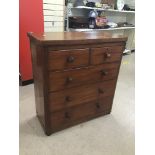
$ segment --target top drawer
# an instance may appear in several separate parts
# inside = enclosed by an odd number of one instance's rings
[[[48,53],[48,69],[52,71],[59,70],[61,70],[71,68],[79,67],[83,66],[87,66],[89,62],[89,49],[73,49],[71,50],[64,50],[56,51],[52,51]]]
[[[121,59],[121,58],[123,51],[123,47],[121,46],[114,46],[112,47],[108,47],[96,48],[92,48],[91,51],[91,64],[101,64],[105,62],[111,62],[120,61]]]

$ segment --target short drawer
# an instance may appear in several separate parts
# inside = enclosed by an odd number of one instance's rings
[[[115,47],[110,47],[96,48],[92,48],[91,51],[91,56],[90,61],[91,59],[91,64],[101,64],[107,62],[111,62],[120,61],[121,59],[121,58],[123,51],[123,47],[121,46],[113,46]]]
[[[100,83],[90,85],[86,85],[74,88],[63,90],[58,92],[50,93],[49,96],[49,107],[51,112],[66,108],[67,107],[72,107],[77,105],[86,103],[92,101],[97,100],[97,99],[109,96],[113,96],[115,88],[116,80],[109,80],[111,81],[107,81]]]
[[[84,84],[88,84],[102,81],[106,80],[115,79],[117,76],[118,75],[119,63],[112,63],[110,64],[104,64],[96,66],[88,67],[80,69],[76,69],[68,71],[58,72],[50,72],[49,75],[49,91],[55,91],[81,85]]]
[[[51,114],[51,125],[52,131],[67,127],[71,126],[71,125],[79,123],[81,120],[81,122],[86,121],[99,115],[104,114],[105,111],[108,111],[110,113],[112,105],[112,102],[113,98],[111,97],[106,97],[106,98],[98,100],[99,101],[88,102],[87,104],[76,106],[77,107],[68,108],[64,110],[59,111]]]
[[[54,51],[49,51],[48,56],[48,69],[52,71],[64,69],[71,68],[79,67],[83,66],[87,66],[89,62],[89,49],[74,49],[70,50],[66,50]]]

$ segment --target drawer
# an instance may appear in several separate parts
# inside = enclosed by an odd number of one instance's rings
[[[87,66],[89,62],[89,49],[73,49],[71,50],[66,50],[54,51],[50,51],[48,54],[48,69],[52,71],[57,70],[65,69],[70,68],[80,67],[83,66]]]
[[[63,90],[58,92],[50,93],[49,96],[49,107],[51,112],[58,110],[63,109],[66,107],[70,107],[85,103],[96,100],[99,98],[107,97],[108,96],[112,96],[114,93],[115,88],[116,80],[109,80],[111,81],[106,81],[104,82],[91,85],[86,85],[74,88]]]
[[[121,59],[121,58],[123,51],[123,47],[121,46],[113,46],[115,47],[110,47],[96,48],[92,48],[91,51],[91,64],[101,64],[107,62],[111,62],[120,61]]]
[[[98,101],[89,102],[86,104],[85,104],[70,108],[66,108],[65,110],[57,111],[59,112],[52,113],[51,118],[51,127],[53,131],[58,129],[61,128],[67,127],[71,125],[76,124],[76,122],[87,120],[90,118],[93,118],[99,115],[100,115],[106,111],[110,111],[108,112],[110,113],[112,105],[112,102],[113,98],[111,97],[106,97],[106,98],[98,100]]]
[[[104,64],[96,66],[81,68],[83,69],[76,69],[68,71],[58,72],[50,72],[49,75],[49,91],[54,91],[72,87],[81,85],[86,84],[98,82],[106,80],[115,79],[117,76],[118,75],[119,63],[110,63],[108,64]]]

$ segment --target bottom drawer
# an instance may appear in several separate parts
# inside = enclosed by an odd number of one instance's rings
[[[107,97],[105,98],[99,99],[98,101],[94,101],[78,106],[71,108],[67,108],[64,110],[59,111],[54,113],[52,113],[51,118],[51,126],[52,132],[77,124],[81,122],[83,122],[101,115],[105,115],[103,114],[108,111],[109,114],[111,110],[113,97]]]

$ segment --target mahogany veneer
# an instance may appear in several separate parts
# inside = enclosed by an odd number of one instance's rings
[[[108,33],[99,32],[64,32],[58,33],[48,33],[40,34],[28,33],[30,40],[30,44],[32,56],[33,72],[35,93],[36,113],[47,135],[52,133],[82,122],[110,113],[112,108],[112,104],[120,65],[123,51],[125,48],[127,37],[112,35]]]

